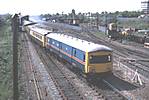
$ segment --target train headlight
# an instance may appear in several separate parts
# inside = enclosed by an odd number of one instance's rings
[[[89,59],[92,59],[92,56],[90,56]]]

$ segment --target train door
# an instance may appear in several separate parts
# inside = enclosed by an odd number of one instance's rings
[[[48,39],[45,35],[45,40],[44,44],[45,42],[45,47],[47,47],[48,43]]]
[[[76,64],[74,60],[74,57],[76,57],[76,49],[74,48],[72,48],[72,52],[71,56],[72,54],[71,60],[72,64],[76,66]]]
[[[46,35],[47,34],[43,35],[43,47],[45,47],[46,39]]]
[[[43,47],[46,47],[48,42],[48,38],[46,37],[49,33],[49,32],[46,34],[44,34],[43,39]]]

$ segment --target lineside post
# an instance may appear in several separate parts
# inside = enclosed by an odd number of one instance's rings
[[[144,85],[143,84],[141,80],[140,75],[138,73],[138,69],[136,69],[134,76],[132,79],[132,81],[136,79],[137,83],[138,81],[140,85]]]
[[[13,18],[12,19],[12,24],[13,38],[13,100],[18,100],[19,96],[18,89],[18,44],[17,46],[18,40],[18,32],[19,26],[19,22],[18,18],[19,20],[18,14],[15,14]]]

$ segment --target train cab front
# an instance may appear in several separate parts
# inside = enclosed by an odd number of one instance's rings
[[[88,73],[100,74],[107,73],[111,73],[112,71],[113,64],[112,59],[112,53],[110,52],[99,52],[95,53],[89,53],[88,55],[88,59],[87,68],[86,66]]]

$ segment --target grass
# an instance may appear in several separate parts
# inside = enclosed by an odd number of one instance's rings
[[[11,23],[7,22],[6,23],[0,26],[0,100],[7,100],[12,98],[12,34],[10,24]]]

